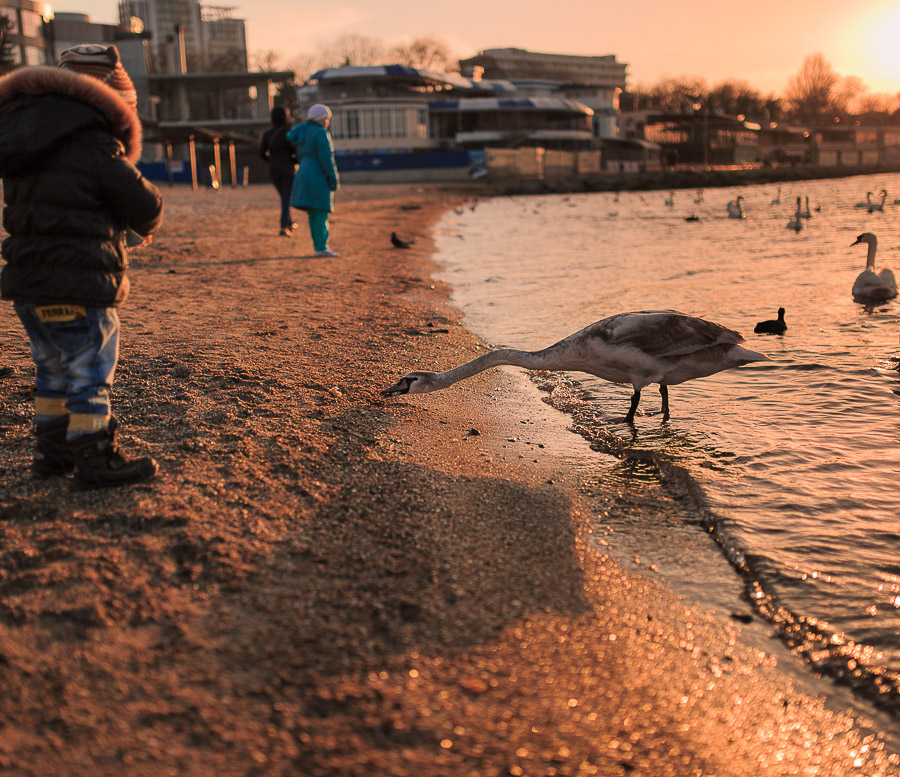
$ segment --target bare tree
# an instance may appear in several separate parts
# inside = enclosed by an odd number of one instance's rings
[[[263,72],[268,72],[275,71],[280,69],[280,55],[275,50],[260,50],[253,53],[250,57],[250,61],[251,67],[255,70]]]
[[[287,63],[287,68],[295,73],[295,81],[300,84],[305,83],[310,77],[314,73],[322,67],[322,62],[320,58],[310,54],[299,54]]]
[[[742,115],[750,117],[761,117],[765,114],[766,106],[766,100],[760,92],[752,87],[747,82],[739,80],[726,80],[709,91],[708,96],[710,104],[730,115]]]
[[[846,116],[858,111],[860,101],[868,91],[868,87],[859,76],[847,76],[839,79],[832,92],[831,111],[835,116]]]
[[[676,78],[664,79],[649,89],[648,93],[653,107],[663,111],[681,112],[686,105],[691,105],[706,94],[707,88],[705,80],[699,77],[692,77],[683,76]]]
[[[858,114],[878,114],[886,117],[900,109],[900,94],[880,93],[868,93],[858,97],[856,102],[855,109]]]
[[[394,63],[415,67],[450,72],[458,70],[458,57],[454,57],[445,43],[439,39],[427,36],[421,36],[414,39],[407,44],[397,46],[390,52],[389,57]]]
[[[792,109],[803,121],[811,122],[825,118],[833,106],[834,91],[839,82],[840,77],[821,53],[806,56],[799,72],[789,78],[786,98]]]
[[[379,41],[363,36],[354,34],[340,37],[323,48],[319,60],[321,67],[357,66],[370,66],[384,63],[386,53],[384,45]]]

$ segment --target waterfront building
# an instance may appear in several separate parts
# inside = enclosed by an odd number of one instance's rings
[[[246,72],[248,63],[244,20],[231,17],[234,8],[202,5],[198,0],[119,0],[118,7],[120,26],[130,28],[139,21],[142,30],[148,34],[152,68],[156,73],[211,72]]]
[[[759,137],[761,126],[743,118],[718,113],[700,112],[671,113],[645,110],[641,111],[622,112],[623,135],[627,138],[635,138],[658,144],[662,150],[663,165],[687,164],[697,166],[742,166],[760,162]]]
[[[4,18],[3,54],[7,67],[15,67],[23,65],[46,65],[54,62],[52,40],[48,30],[48,26],[53,16],[52,8],[48,3],[25,0],[0,0],[0,17]]]
[[[592,132],[596,138],[613,138],[621,135],[618,122],[619,108],[619,96],[626,86],[626,64],[617,61],[615,55],[586,56],[533,52],[517,48],[485,49],[474,57],[460,60],[461,73],[486,79],[500,79],[513,83],[518,94],[530,96],[555,96],[579,102],[592,109]]]
[[[334,112],[330,126],[341,171],[418,169],[456,166],[458,174],[466,174],[470,168],[483,166],[487,149],[545,149],[572,152],[592,150],[594,144],[591,126],[592,110],[584,104],[558,96],[540,97],[520,94],[512,82],[496,79],[474,78],[399,65],[331,68],[317,72],[297,91],[301,112],[313,102],[326,102]]]

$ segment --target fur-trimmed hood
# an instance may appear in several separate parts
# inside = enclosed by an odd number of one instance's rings
[[[116,91],[97,79],[56,67],[38,66],[21,68],[0,78],[0,170],[8,174],[10,157],[17,157],[16,169],[28,158],[49,153],[60,140],[71,133],[94,128],[107,130],[124,145],[126,157],[135,164],[141,157],[142,134],[140,121],[136,113]],[[51,94],[56,100],[46,100]]]

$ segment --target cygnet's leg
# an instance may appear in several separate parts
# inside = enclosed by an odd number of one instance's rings
[[[640,400],[641,394],[640,390],[638,389],[632,394],[630,408],[624,420],[627,423],[633,424],[634,420],[634,416]]]
[[[663,420],[665,421],[669,420],[669,398],[667,385],[661,384],[659,388],[662,401],[662,408]]]

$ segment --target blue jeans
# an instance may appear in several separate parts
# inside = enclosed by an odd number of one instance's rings
[[[62,304],[45,306],[15,303],[14,307],[29,337],[31,353],[36,367],[36,418],[66,412],[70,414],[69,437],[105,428],[110,414],[109,390],[112,384],[118,359],[119,318],[115,308],[94,308]]]

